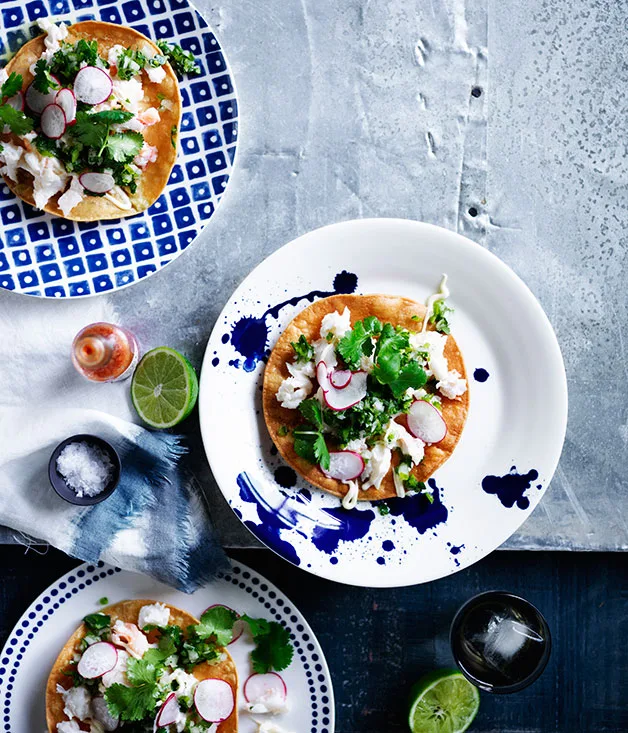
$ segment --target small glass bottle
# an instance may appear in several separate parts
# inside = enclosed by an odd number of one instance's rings
[[[104,322],[97,322],[84,327],[76,336],[72,345],[72,361],[77,371],[89,380],[100,382],[111,382],[124,380],[131,376],[138,361],[139,351],[137,340],[129,331],[119,326]]]

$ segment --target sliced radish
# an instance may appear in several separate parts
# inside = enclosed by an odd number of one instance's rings
[[[118,658],[118,652],[115,646],[108,642],[96,642],[86,649],[78,663],[77,668],[78,673],[85,679],[94,679],[100,677],[113,669],[116,665]]]
[[[360,402],[367,395],[367,378],[368,376],[366,372],[358,371],[353,374],[350,383],[346,386],[340,389],[333,386],[328,378],[325,385],[321,385],[323,389],[323,393],[325,402],[332,410],[339,411],[347,409]]]
[[[331,372],[330,377],[330,382],[332,386],[338,389],[343,389],[348,386],[352,379],[353,375],[350,370],[336,370]]]
[[[17,92],[16,94],[6,100],[6,104],[12,107],[18,111],[23,111],[25,107],[24,95],[20,92]]]
[[[105,173],[88,172],[80,175],[79,180],[80,183],[88,192],[100,194],[106,193],[114,187],[115,181],[111,174]]]
[[[228,718],[234,710],[235,704],[234,696],[232,688],[226,681],[218,679],[205,679],[198,683],[194,693],[194,703],[197,711],[202,718],[207,722],[219,723]]]
[[[252,704],[262,702],[270,697],[279,699],[285,701],[287,694],[287,687],[282,677],[278,674],[274,672],[263,674],[253,674],[248,677],[244,684],[243,693],[246,701]]]
[[[443,440],[447,433],[447,425],[439,410],[425,400],[417,400],[412,405],[407,415],[407,423],[409,431],[416,437],[428,444],[434,444]]]
[[[41,93],[34,86],[32,82],[27,89],[25,95],[25,101],[29,108],[36,114],[41,114],[48,105],[54,103],[57,92],[57,90],[52,90],[45,94]]]
[[[61,106],[55,103],[46,106],[41,117],[41,127],[42,131],[47,137],[55,140],[61,138],[65,131],[67,126],[65,114]]]
[[[180,712],[178,701],[175,693],[173,692],[168,696],[158,712],[156,719],[156,723],[157,727],[164,727],[175,723]]]
[[[101,724],[105,731],[109,732],[117,729],[119,724],[119,718],[111,715],[104,697],[96,697],[92,699],[92,709],[93,717]]]
[[[62,89],[56,94],[55,103],[59,105],[63,110],[68,124],[75,120],[77,104],[74,94],[70,89]]]
[[[233,637],[228,645],[232,644],[239,639],[242,635],[244,631],[246,626],[245,622],[238,618],[235,622],[233,626]],[[213,608],[218,607],[226,608],[227,610],[232,611],[237,614],[235,610],[230,607],[223,604],[214,604],[207,608],[203,613]]]
[[[95,105],[105,102],[111,94],[113,89],[113,83],[111,78],[105,70],[94,66],[86,66],[79,71],[74,80],[74,93],[76,100],[83,102],[90,105]]]
[[[363,458],[357,453],[353,451],[338,451],[334,452],[330,452],[330,466],[327,470],[321,467],[321,469],[326,476],[330,478],[345,481],[353,480],[359,477],[364,470],[365,466]]]

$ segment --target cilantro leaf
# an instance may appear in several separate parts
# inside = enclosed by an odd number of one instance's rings
[[[254,671],[258,673],[266,673],[272,670],[281,671],[287,668],[291,663],[294,651],[290,639],[290,635],[287,629],[278,622],[269,622],[267,632],[253,637],[257,647],[251,654]]]
[[[96,613],[94,614],[90,614],[84,617],[83,621],[88,628],[93,631],[99,631],[110,626],[111,624],[111,617],[102,613]]]
[[[109,130],[108,122],[98,118],[98,114],[89,114],[85,112],[77,112],[76,124],[69,129],[71,136],[86,146],[101,149],[105,143]]]
[[[434,301],[432,314],[429,319],[429,322],[434,325],[436,330],[445,334],[450,334],[450,328],[448,320],[454,309],[447,305],[443,299]]]
[[[270,631],[270,622],[262,618],[253,618],[245,614],[240,617],[244,622],[248,624],[251,634],[254,638],[268,634]]]
[[[296,356],[297,362],[306,362],[311,361],[314,357],[314,348],[307,340],[304,334],[301,334],[297,342],[290,342]]]
[[[410,361],[401,369],[396,378],[391,381],[388,385],[395,397],[400,399],[407,389],[418,389],[424,385],[427,380],[427,376],[423,368],[415,361]]]
[[[171,44],[163,39],[157,41],[157,46],[170,63],[177,76],[181,77],[185,74],[197,75],[201,73],[200,67],[197,63],[194,56],[190,51],[185,51],[179,44]]]
[[[320,430],[323,428],[323,424],[322,407],[318,400],[314,398],[310,398],[301,402],[298,407],[299,410],[307,422],[312,424]]]
[[[157,700],[158,690],[156,685],[142,685],[138,687],[128,687],[119,683],[115,683],[105,690],[105,698],[109,712],[112,716],[117,717],[124,721],[140,721],[155,709]]]
[[[295,452],[301,457],[314,464],[320,464],[322,468],[329,469],[330,463],[330,455],[322,432],[311,425],[307,424],[295,428],[293,432]]]
[[[205,611],[201,617],[200,622],[195,628],[197,636],[201,639],[207,639],[213,636],[216,643],[220,646],[225,646],[231,642],[233,638],[233,626],[238,617],[234,610],[218,605]]]
[[[21,90],[23,81],[22,75],[12,72],[3,84],[0,90],[0,98],[5,99],[11,97],[18,93]]]
[[[371,316],[355,323],[353,327],[340,341],[338,345],[338,351],[348,367],[354,370],[358,369],[363,355],[370,356],[373,351],[373,346],[371,338],[381,333],[382,325],[380,321],[376,318]]]
[[[0,105],[0,125],[8,125],[11,131],[17,135],[24,135],[32,131],[33,127],[33,120],[25,115],[24,113],[15,109],[8,104]]]
[[[110,110],[105,110],[87,115],[89,117],[93,120],[99,123],[120,124],[127,122],[134,116],[132,112],[114,109]]]
[[[107,154],[112,160],[122,163],[129,163],[140,151],[144,142],[143,136],[138,132],[133,132],[129,131],[127,132],[117,133],[108,137],[106,148]]]
[[[94,66],[103,67],[107,65],[98,53],[98,45],[96,40],[89,40],[81,39],[74,45],[65,41],[61,43],[61,48],[53,55],[50,68],[52,74],[58,77],[63,84],[72,84],[83,62],[90,66]]]
[[[35,65],[35,73],[33,81],[34,88],[43,94],[47,94],[52,89],[59,89],[61,84],[52,76],[47,63],[46,59],[39,59]]]
[[[117,64],[117,75],[120,80],[128,80],[140,73],[145,68],[147,61],[145,54],[140,51],[133,49],[126,49],[118,55]]]
[[[57,157],[58,153],[56,142],[40,133],[33,141],[40,155],[47,157]]]

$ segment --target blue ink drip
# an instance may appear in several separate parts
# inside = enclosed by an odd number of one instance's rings
[[[440,524],[445,523],[448,517],[448,509],[442,502],[440,494],[442,490],[437,487],[434,479],[429,479],[428,484],[433,490],[433,503],[430,503],[426,496],[420,493],[400,498],[392,498],[387,501],[391,515],[401,517],[420,534],[435,528]]]
[[[317,298],[323,298],[338,294],[352,293],[357,289],[358,279],[355,274],[344,271],[335,276],[333,283],[334,291],[322,291],[316,290],[303,295],[296,296],[269,308],[261,317],[247,316],[241,318],[233,326],[231,336],[224,334],[221,342],[226,343],[230,340],[235,349],[244,357],[243,367],[245,371],[250,372],[254,370],[258,362],[266,356],[269,330],[265,320],[269,316],[277,318],[281,309],[288,305],[297,305],[302,299],[312,302]],[[239,361],[233,361],[230,365],[239,367]]]
[[[305,488],[301,488],[298,493],[302,496],[309,501],[310,500],[312,495],[310,491],[311,490],[309,490]]]
[[[282,488],[291,488],[295,486],[297,481],[297,476],[295,471],[291,468],[287,466],[280,466],[275,470],[274,475],[275,480]]]
[[[212,364],[215,368],[219,363],[219,359],[218,357],[214,357],[212,360]]]
[[[462,545],[458,546],[452,546],[450,549],[450,553],[453,555],[458,555],[465,546],[463,543]]]
[[[395,546],[393,542],[390,540],[385,540],[382,544],[382,549],[387,552],[394,550]]]
[[[474,372],[474,379],[480,383],[486,382],[490,375],[489,375],[488,371],[482,368],[477,368]]]
[[[338,558],[336,557],[332,557],[330,558],[330,562],[333,566],[334,565],[338,564]]]
[[[503,476],[499,476],[487,475],[482,481],[482,487],[485,492],[489,494],[496,494],[503,506],[510,508],[516,506],[523,510],[527,509],[531,503],[524,493],[538,477],[538,471],[532,468],[527,474],[520,474],[516,473],[516,467],[512,465],[510,473]]]
[[[290,562],[298,566],[301,561],[292,545],[280,537],[280,530],[290,528],[276,513],[268,510],[258,502],[247,474],[241,473],[237,479],[240,497],[244,502],[255,504],[260,524],[250,521],[244,521],[245,526],[249,529],[273,550]]]
[[[221,338],[222,343],[225,344],[229,342],[229,338],[230,338],[228,334],[223,334],[223,336]]]
[[[382,557],[377,557],[377,563],[380,565],[385,565],[385,559]]]
[[[319,526],[315,528],[312,537],[313,544],[320,550],[331,555],[339,546],[340,541],[351,542],[363,538],[368,534],[371,523],[375,517],[375,513],[370,510],[363,511],[356,509],[346,510],[342,508],[322,510],[327,514],[340,520],[340,527],[332,529]]]

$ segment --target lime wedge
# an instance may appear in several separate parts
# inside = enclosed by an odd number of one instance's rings
[[[175,426],[187,417],[195,406],[198,394],[198,380],[193,367],[185,357],[175,350],[167,347],[158,347],[146,353],[139,363],[132,378],[131,395],[134,407],[143,421],[153,428],[162,429]]]
[[[478,689],[471,684],[460,672],[449,670],[438,670],[421,678],[412,688],[409,716],[409,726],[412,733],[460,733],[467,730],[477,714],[480,702]]]

